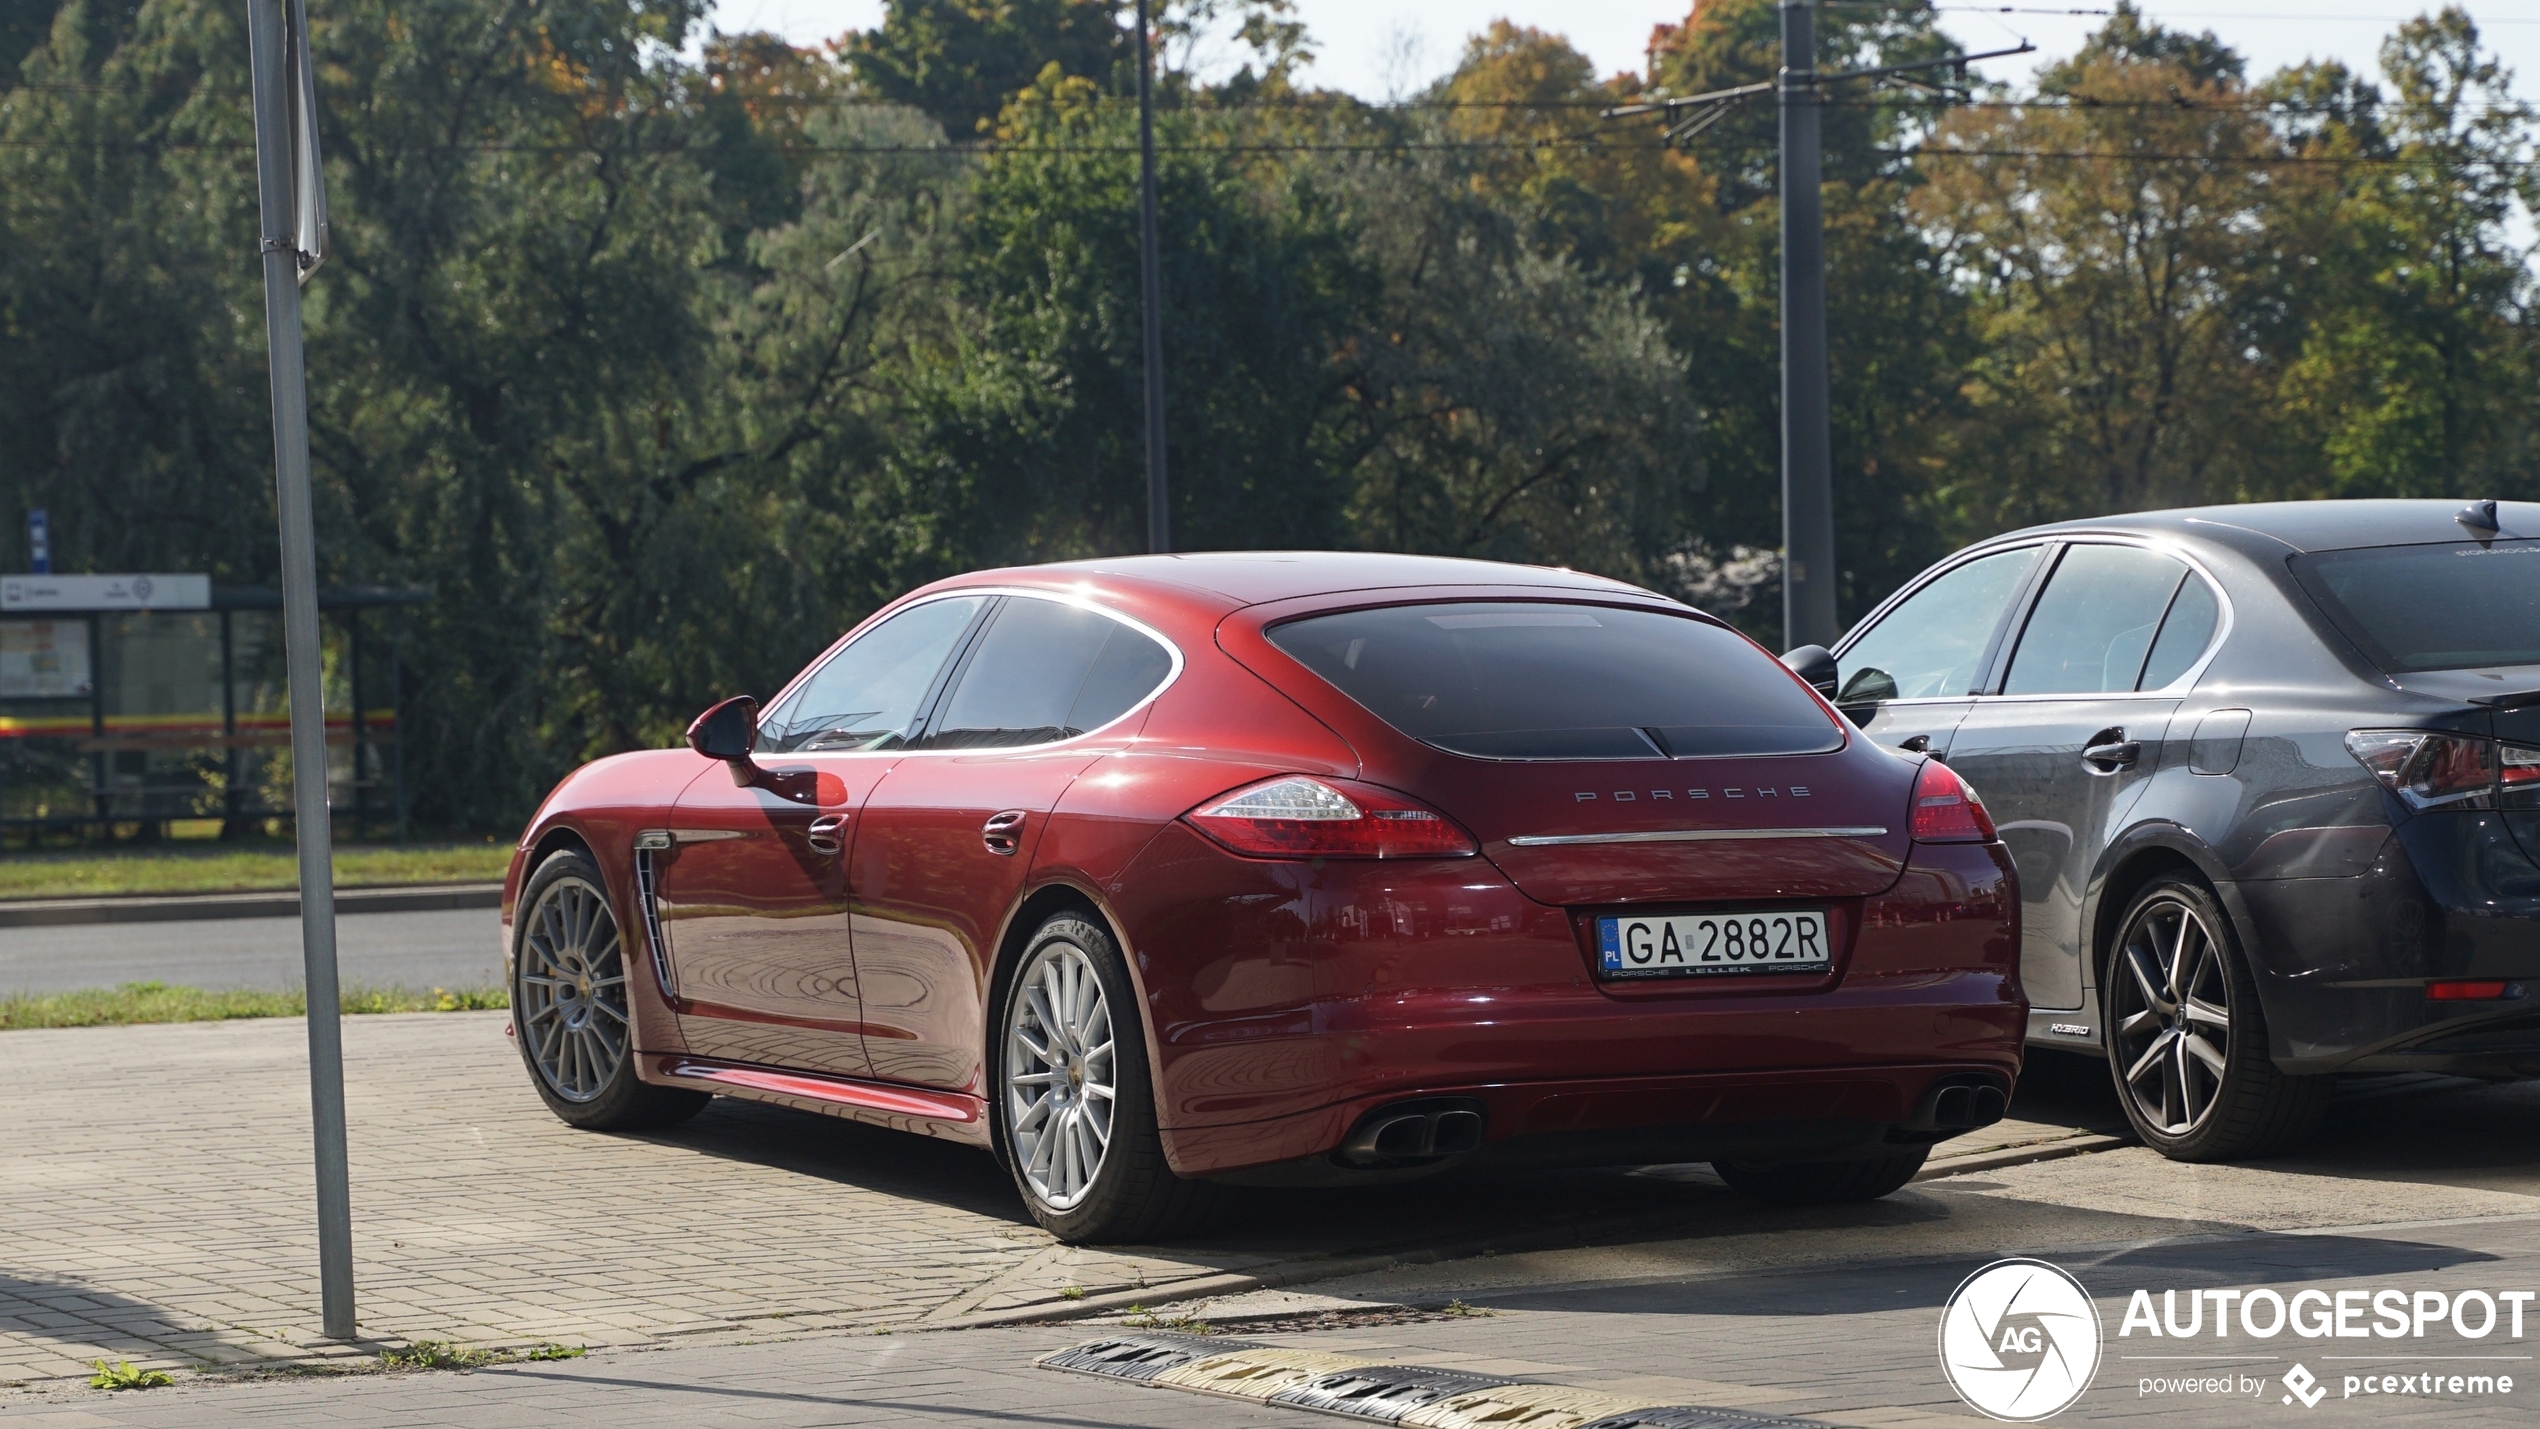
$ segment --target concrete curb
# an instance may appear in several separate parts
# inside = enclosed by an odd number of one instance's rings
[[[2080,1134],[2055,1140],[2005,1148],[1928,1165],[1914,1177],[1916,1183],[1949,1177],[2089,1154],[2136,1145],[2132,1139],[2098,1134]]]
[[[81,899],[50,899],[0,902],[0,928],[262,917],[294,917],[301,909],[296,889],[260,892],[193,895],[134,895]],[[337,913],[428,911],[500,907],[501,883],[337,889],[334,896]]]

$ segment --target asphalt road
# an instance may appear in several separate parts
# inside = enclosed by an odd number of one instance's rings
[[[0,992],[45,993],[98,988],[148,980],[213,989],[294,990],[304,982],[300,930],[296,916],[23,928],[0,930]],[[362,913],[338,916],[339,979],[346,988],[407,989],[494,987],[502,983],[498,914],[491,909]]]

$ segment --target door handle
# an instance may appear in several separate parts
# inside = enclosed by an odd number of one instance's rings
[[[2134,766],[2141,755],[2141,742],[2128,740],[2123,727],[2114,727],[2095,734],[2081,753],[2082,760],[2094,774],[2109,775]]]
[[[806,842],[816,852],[829,855],[841,854],[844,844],[842,836],[850,817],[842,813],[822,816],[812,821],[806,832]]]
[[[989,851],[1000,856],[1011,856],[1019,851],[1022,830],[1027,818],[1026,811],[1009,810],[995,814],[987,820],[982,830],[983,842]]]
[[[1914,753],[1929,753],[1931,745],[1931,737],[1927,734],[1917,734],[1899,743],[1896,748],[1903,752]]]

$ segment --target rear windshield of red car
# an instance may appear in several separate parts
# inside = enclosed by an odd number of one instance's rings
[[[1475,757],[1518,760],[1646,759],[1822,753],[1841,748],[1844,735],[1819,702],[1778,662],[1736,633],[1699,619],[1654,611],[1540,602],[1477,602],[1381,607],[1298,619],[1267,631],[1270,641],[1402,733],[1441,749]]]
[[[2540,541],[2498,541],[2331,550],[2292,558],[2296,575],[2335,621],[2387,673],[2540,664]]]

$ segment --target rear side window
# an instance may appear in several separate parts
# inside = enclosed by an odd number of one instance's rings
[[[1777,661],[1734,632],[1695,618],[1652,611],[1533,602],[1485,602],[1386,607],[1305,618],[1268,630],[1270,641],[1399,731],[1444,750],[1484,758],[1524,760],[1643,759],[1818,753],[1841,748],[1843,733],[1811,694]]]
[[[2165,613],[2188,572],[2185,564],[2171,557],[2132,546],[2076,545],[2067,549],[2030,614],[2004,683],[2006,695],[2110,693],[2135,690]]]
[[[938,749],[1012,747],[1052,742],[1086,733],[1120,716],[1153,691],[1171,671],[1171,656],[1161,645],[1133,628],[1096,612],[1050,600],[1013,596],[996,612],[921,747]]]
[[[2136,688],[2147,691],[2163,689],[2191,669],[2211,642],[2219,622],[2220,606],[2213,589],[2200,577],[2191,575],[2182,585],[2163,622]]]
[[[2296,576],[2346,634],[2383,670],[2390,673],[2540,664],[2540,542],[2500,540],[2321,552],[2292,558]]]

